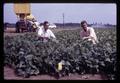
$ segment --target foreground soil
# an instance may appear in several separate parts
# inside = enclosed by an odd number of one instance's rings
[[[70,76],[65,76],[58,79],[57,79],[54,77],[48,75],[44,75],[30,76],[30,78],[25,78],[17,76],[15,74],[13,69],[6,66],[4,68],[4,79],[7,80],[107,80],[107,78],[103,75],[97,74],[93,75],[89,74],[80,75],[76,74],[70,74]]]

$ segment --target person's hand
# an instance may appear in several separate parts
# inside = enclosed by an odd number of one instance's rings
[[[47,37],[43,37],[43,39],[50,39]]]
[[[43,41],[45,40],[49,40],[49,38],[47,37],[43,37],[39,36],[39,39]]]
[[[89,38],[90,37],[83,37],[83,40],[85,40]]]
[[[94,37],[90,36],[89,37],[90,39],[94,40]]]
[[[87,39],[91,39],[94,40],[94,37],[88,36],[89,37],[84,37],[83,40]]]

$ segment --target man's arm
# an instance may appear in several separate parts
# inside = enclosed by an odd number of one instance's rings
[[[83,39],[94,39],[94,37],[90,36],[86,37],[83,37]]]
[[[88,36],[88,37],[84,37],[82,38],[83,40],[91,38]]]
[[[50,29],[50,34],[49,32],[50,36],[50,37],[55,38],[56,38],[52,31]]]
[[[42,27],[39,27],[38,32],[38,36],[41,37],[42,33]]]

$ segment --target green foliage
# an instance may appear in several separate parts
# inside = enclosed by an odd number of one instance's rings
[[[103,73],[109,76],[109,79],[113,79],[115,78],[116,68],[116,33],[115,29],[96,29],[97,35],[99,42],[98,44],[94,45],[92,43],[88,41],[84,41],[80,39],[79,30],[66,30],[55,33],[57,40],[49,40],[48,42],[44,42],[40,40],[39,39],[36,34],[37,33],[26,33],[25,35],[21,36],[17,36],[13,37],[5,36],[4,39],[4,56],[5,58],[4,63],[5,65],[9,65],[15,68],[15,73],[20,76],[27,77],[32,76],[30,75],[47,74],[52,75],[58,77],[66,75],[68,75],[71,73],[77,73],[81,74],[90,73],[90,74]],[[57,68],[59,62],[60,62],[62,61],[64,62],[63,67],[63,68],[60,72]]]

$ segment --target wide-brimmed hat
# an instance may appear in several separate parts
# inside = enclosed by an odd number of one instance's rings
[[[27,20],[32,20],[36,18],[31,14],[26,17]]]

